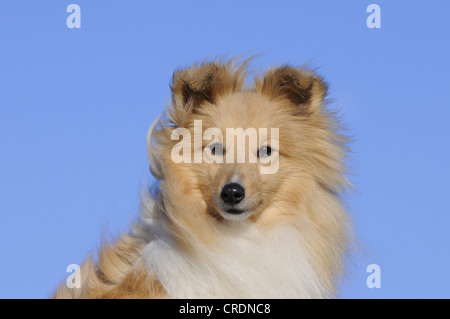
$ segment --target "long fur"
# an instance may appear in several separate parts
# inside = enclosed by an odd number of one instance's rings
[[[349,216],[341,201],[342,194],[350,185],[345,175],[346,138],[339,134],[339,126],[334,114],[327,110],[325,100],[327,89],[325,82],[312,70],[285,66],[273,68],[261,75],[256,75],[252,87],[246,87],[248,62],[216,60],[201,63],[175,71],[171,85],[172,99],[164,115],[157,120],[149,131],[148,146],[151,171],[157,181],[152,192],[145,188],[142,196],[140,217],[128,233],[120,235],[113,243],[103,243],[97,258],[88,257],[81,266],[82,288],[67,288],[63,281],[53,297],[60,298],[326,298],[335,297],[344,271],[353,236]],[[201,164],[175,163],[171,160],[171,150],[177,141],[171,141],[171,133],[176,128],[187,128],[193,133],[192,123],[196,119],[201,119],[206,127],[275,127],[280,128],[279,147],[279,169],[276,174],[262,175],[257,173],[258,164]],[[220,211],[215,201],[221,188],[232,176],[238,176],[248,191],[249,202],[253,198],[252,214],[247,218],[239,220],[228,219]]]

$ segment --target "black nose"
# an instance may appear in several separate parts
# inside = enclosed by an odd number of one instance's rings
[[[245,191],[243,187],[239,184],[235,183],[230,183],[226,185],[222,188],[221,195],[220,195],[223,201],[228,204],[233,205],[237,204],[243,200],[245,196]]]

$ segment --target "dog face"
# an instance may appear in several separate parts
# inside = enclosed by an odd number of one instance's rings
[[[269,205],[280,184],[279,164],[280,148],[278,136],[279,127],[274,118],[283,116],[269,99],[254,92],[242,91],[220,97],[214,104],[205,102],[193,117],[202,123],[204,132],[212,129],[212,133],[217,130],[217,134],[210,140],[203,139],[201,151],[205,160],[193,168],[197,177],[197,184],[207,205],[209,214],[221,218],[237,220],[257,216]]]
[[[245,65],[236,67],[229,63],[211,62],[176,71],[173,76],[171,108],[167,111],[171,122],[155,134],[161,147],[159,165],[166,181],[171,180],[171,185],[179,184],[178,198],[183,194],[195,204],[195,215],[188,218],[211,218],[216,221],[245,219],[263,224],[269,224],[295,217],[296,207],[317,186],[330,192],[336,191],[340,184],[332,177],[340,172],[334,160],[342,154],[338,147],[333,146],[337,140],[329,129],[332,122],[323,111],[322,105],[327,89],[323,81],[311,71],[285,66],[273,69],[262,75],[255,77],[253,88],[244,88],[245,75]],[[174,148],[176,156],[182,153],[185,161],[173,160]],[[173,134],[176,129],[183,129],[182,133]],[[205,216],[197,216],[199,211]]]

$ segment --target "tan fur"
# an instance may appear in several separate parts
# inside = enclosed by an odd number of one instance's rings
[[[93,257],[88,257],[81,266],[82,288],[67,288],[65,281],[60,285],[53,297],[58,299],[65,298],[95,299],[124,298],[162,298],[164,295],[164,291],[157,281],[148,276],[145,265],[139,260],[145,243],[142,239],[135,238],[125,233],[122,237],[116,240],[111,244],[105,242],[101,248],[99,253],[98,262],[94,264]]]
[[[156,273],[150,273],[142,256],[144,247],[157,237],[144,221],[151,220],[168,234],[180,249],[195,259],[205,251],[226,249],[219,238],[233,230],[233,221],[225,220],[216,204],[221,188],[236,173],[246,186],[246,198],[253,214],[248,218],[261,232],[288,224],[296,228],[310,257],[308,261],[313,265],[325,297],[334,296],[345,268],[345,259],[351,248],[352,233],[350,219],[341,202],[341,194],[350,184],[345,176],[346,138],[338,133],[339,129],[335,116],[326,109],[324,100],[327,90],[325,82],[315,73],[307,69],[285,66],[274,68],[255,78],[253,88],[245,87],[247,60],[241,64],[219,60],[194,65],[189,68],[176,70],[171,86],[172,100],[166,111],[167,117],[161,118],[151,131],[148,148],[152,174],[159,180],[159,191],[151,208],[143,207],[141,220],[130,234],[124,235],[111,244],[104,243],[96,263],[89,257],[82,266],[82,289],[68,289],[63,282],[55,294],[55,298],[164,298],[167,291]],[[171,159],[171,150],[178,141],[171,141],[171,133],[176,128],[187,128],[194,137],[193,120],[202,120],[203,128],[216,127],[224,131],[228,127],[279,128],[279,170],[276,174],[262,175],[258,173],[259,163],[190,164],[184,163],[176,164]]]

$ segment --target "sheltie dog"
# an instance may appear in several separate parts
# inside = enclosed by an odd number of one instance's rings
[[[80,267],[80,282],[78,288],[69,288],[64,281],[54,294],[55,298],[334,298],[345,270],[352,241],[352,229],[350,219],[342,201],[342,194],[351,186],[346,177],[347,140],[341,133],[335,114],[326,108],[327,85],[315,72],[306,67],[278,66],[253,75],[252,81],[248,80],[248,61],[224,60],[219,59],[195,64],[175,71],[170,88],[172,95],[165,112],[150,128],[147,144],[151,173],[157,181],[152,189],[146,188],[141,197],[141,209],[138,221],[131,226],[131,230],[110,242],[104,242],[96,257],[88,256]],[[244,133],[240,143],[235,143],[239,132]],[[246,153],[239,160],[238,148]],[[227,134],[231,128],[234,135]]]

